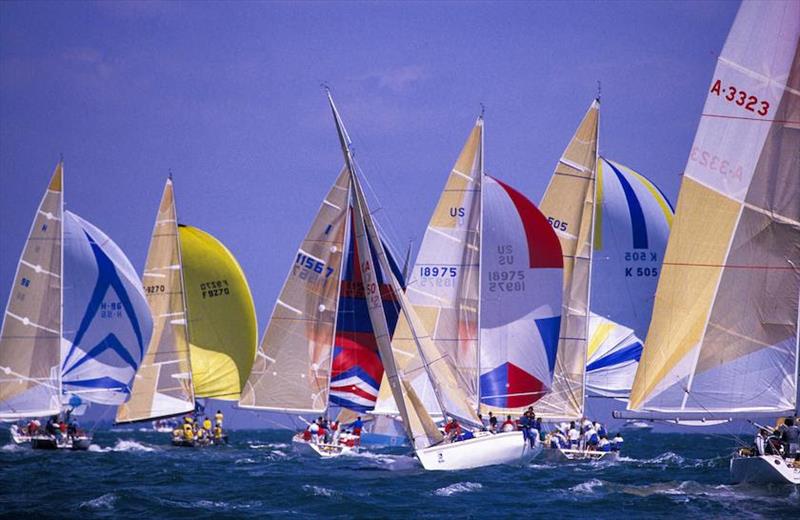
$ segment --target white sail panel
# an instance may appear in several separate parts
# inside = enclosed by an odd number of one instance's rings
[[[177,218],[172,180],[167,179],[152,234],[143,276],[144,289],[154,322],[154,331],[144,359],[136,374],[130,400],[118,408],[116,419],[118,423],[146,420],[191,412],[194,408],[194,400],[188,342],[185,302],[182,277]]]
[[[590,327],[587,357],[586,391],[591,395],[624,399],[629,396],[643,347],[643,342],[635,335],[633,330],[597,315],[592,314],[590,318]]]
[[[331,364],[339,294],[342,276],[343,251],[348,224],[350,183],[348,170],[344,168],[325,198],[309,231],[299,248],[262,339],[254,365],[239,402],[240,407],[322,413],[328,406]]]
[[[135,373],[141,363],[152,334],[153,323],[141,282],[127,257],[112,240],[96,227],[71,212],[64,212],[64,269],[66,276],[64,291],[64,337],[66,341],[62,355],[62,380],[64,394],[73,393],[90,402],[118,405],[128,400]]]
[[[591,311],[624,326],[629,327],[641,338],[646,337],[651,315],[658,278],[674,212],[669,201],[655,184],[641,174],[623,165],[601,157],[598,161],[594,237],[594,252],[592,262],[591,301]]]
[[[0,332],[0,419],[12,419],[53,414],[60,411],[61,307],[62,271],[61,258],[63,193],[62,186],[63,164],[59,163],[56,167],[48,187],[37,210],[17,268]]]
[[[595,173],[597,161],[597,149],[599,114],[599,101],[594,101],[588,110],[557,165],[539,207],[559,236],[564,260],[563,301],[561,329],[551,392],[534,405],[534,411],[539,416],[550,419],[578,419],[583,415],[585,366],[588,328],[592,249],[592,234],[595,194]]]
[[[797,375],[797,319],[800,278],[800,158],[800,60],[798,53],[800,34],[800,3],[777,2],[743,2],[716,67],[681,187],[675,219],[659,283],[651,325],[629,403],[629,409],[679,414],[782,413],[796,409]]]
[[[553,228],[535,206],[520,193],[496,179],[486,176],[483,185],[483,236],[481,262],[480,353],[480,400],[483,407],[506,412],[533,404],[550,390],[557,352],[561,315],[563,266],[561,247]]]

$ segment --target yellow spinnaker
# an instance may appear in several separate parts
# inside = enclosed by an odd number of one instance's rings
[[[238,399],[254,362],[257,343],[257,326],[253,299],[244,273],[234,257],[226,247],[211,235],[195,227],[181,225],[179,229],[182,262],[189,321],[190,355],[195,396],[228,400]]]

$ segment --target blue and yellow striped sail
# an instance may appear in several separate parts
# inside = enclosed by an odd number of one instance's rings
[[[598,161],[591,290],[591,310],[594,315],[590,323],[587,374],[587,386],[591,393],[621,397],[629,392],[651,316],[657,283],[674,212],[669,200],[655,184],[640,173],[613,161],[601,157]],[[632,329],[633,337],[628,338],[627,329]],[[612,338],[616,338],[613,345],[605,344]]]

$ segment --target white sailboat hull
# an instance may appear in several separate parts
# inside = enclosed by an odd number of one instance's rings
[[[31,442],[31,436],[24,432],[15,424],[11,426],[9,431],[13,442],[17,445],[26,443]]]
[[[543,451],[543,459],[549,462],[578,462],[601,461],[616,461],[619,457],[619,452],[608,451],[610,452],[590,450],[564,449],[560,448],[545,448]]]
[[[732,478],[735,483],[775,483],[800,485],[800,465],[777,455],[766,455],[749,457],[734,456],[731,460],[730,467]]]
[[[318,455],[323,458],[330,458],[337,457],[344,454],[358,452],[358,446],[350,446],[339,443],[321,443],[304,440],[301,433],[294,435],[292,441],[294,450],[302,453]]]
[[[426,470],[441,471],[461,470],[500,464],[524,464],[532,459],[541,452],[542,448],[541,442],[531,448],[520,431],[493,434],[479,431],[474,438],[446,444],[440,444],[422,449],[416,450],[416,455]]]
[[[89,449],[92,438],[86,435],[68,436],[62,438],[58,438],[54,436],[46,435],[36,435],[31,437],[32,449],[47,450],[63,450],[84,451]]]

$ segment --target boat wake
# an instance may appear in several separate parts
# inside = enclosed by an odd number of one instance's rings
[[[436,489],[433,494],[437,496],[450,496],[463,493],[475,492],[483,488],[482,484],[474,482],[459,482],[445,487]]]
[[[10,443],[5,445],[0,448],[0,451],[7,452],[18,452],[23,450],[23,447],[14,443]]]

